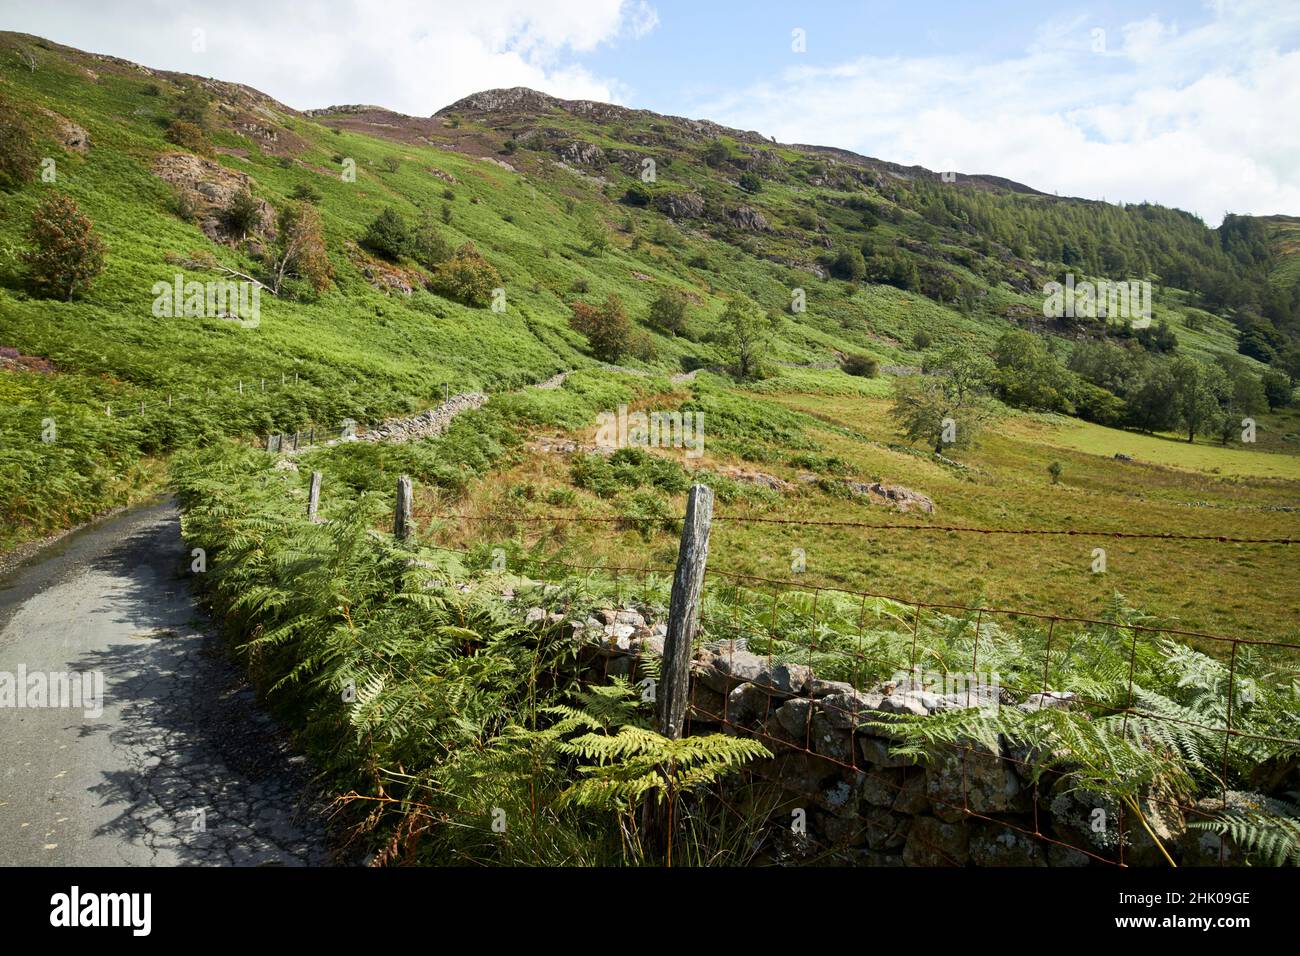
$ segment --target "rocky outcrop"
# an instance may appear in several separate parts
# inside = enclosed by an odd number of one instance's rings
[[[759,471],[736,466],[720,466],[715,472],[722,476],[740,482],[753,485],[782,493],[792,490],[794,486],[778,477]]]
[[[88,132],[82,127],[61,114],[47,109],[42,111],[53,120],[53,131],[56,139],[65,150],[84,155],[90,150],[90,140]]]
[[[770,144],[770,140],[756,132],[733,129],[713,122],[659,114],[646,110],[631,109],[610,103],[588,100],[565,100],[523,87],[479,91],[437,111],[434,115],[440,117],[479,113],[545,115],[559,110],[599,124],[609,124],[648,119],[669,128],[682,140],[700,141],[726,136],[741,143]]]
[[[700,218],[704,213],[705,207],[704,200],[698,194],[689,192],[656,192],[654,196],[652,202],[654,208],[665,216],[675,220]]]
[[[216,242],[234,242],[246,237],[232,233],[228,226],[225,214],[235,196],[242,191],[251,190],[252,180],[247,174],[228,169],[216,162],[188,153],[173,152],[159,156],[152,167],[155,175],[174,186],[189,202],[205,235]],[[259,215],[249,234],[267,238],[274,237],[275,215],[273,207],[263,200],[257,199]]]
[[[866,483],[853,481],[844,481],[843,486],[852,496],[868,499],[878,503],[888,504],[900,512],[918,511],[928,514],[933,514],[935,510],[934,502],[928,496],[899,485],[892,485],[879,482]]]
[[[771,227],[767,219],[759,212],[748,206],[739,206],[728,213],[728,220],[737,228],[752,232],[765,232],[770,231]]]
[[[576,166],[599,167],[605,164],[605,154],[602,148],[593,144],[581,141],[569,141],[557,147],[556,152],[560,159],[570,165]]]

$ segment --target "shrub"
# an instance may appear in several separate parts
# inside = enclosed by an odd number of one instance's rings
[[[291,198],[295,200],[315,204],[319,202],[322,197],[320,193],[308,183],[298,183],[291,193]]]
[[[201,204],[198,196],[194,191],[187,188],[182,188],[177,191],[174,202],[174,210],[177,216],[183,221],[191,223],[197,221],[201,210]]]
[[[691,256],[687,261],[688,266],[704,271],[716,271],[716,265],[704,251],[698,251]]]
[[[233,232],[245,236],[256,227],[260,225],[262,220],[262,210],[260,202],[246,189],[242,189],[234,195],[229,205],[224,212],[224,219],[229,229]]]
[[[829,272],[835,278],[850,281],[860,281],[866,274],[866,263],[859,249],[852,248],[840,249],[829,264]]]
[[[294,203],[282,210],[279,216],[277,242],[279,253],[274,264],[275,272],[272,282],[273,290],[278,293],[285,277],[293,275],[308,281],[317,293],[327,288],[331,282],[332,268],[328,259],[320,216],[314,207],[306,203]]]
[[[1050,476],[1052,484],[1058,484],[1063,471],[1063,467],[1059,461],[1052,461],[1047,467],[1047,471]]]
[[[580,277],[573,282],[571,287],[572,291],[579,294],[587,294],[590,290],[590,281],[584,277]]]
[[[395,156],[385,156],[382,161],[383,168],[390,173],[397,173],[400,167],[400,162]]]
[[[417,263],[431,270],[452,258],[456,251],[442,236],[435,225],[432,216],[426,212],[419,223],[412,231],[408,246],[408,252]]]
[[[1284,372],[1274,369],[1269,369],[1263,374],[1262,385],[1270,409],[1275,409],[1287,406],[1291,403],[1293,395],[1293,388],[1289,376]]]
[[[594,355],[601,360],[613,363],[632,350],[634,336],[632,322],[627,318],[621,298],[611,293],[600,307],[579,301],[572,304],[571,328],[586,336]]]
[[[757,193],[761,191],[762,187],[762,181],[760,177],[752,172],[745,172],[739,178],[738,183],[740,188],[750,193]]]
[[[441,207],[441,219],[444,224],[450,224],[452,220],[452,210],[450,205],[446,202],[444,202]]]
[[[918,351],[923,351],[931,347],[933,340],[931,335],[923,329],[916,331],[912,338],[912,344],[914,349]]]
[[[80,213],[74,199],[57,191],[49,195],[34,211],[27,235],[34,247],[23,254],[31,285],[40,294],[70,302],[78,292],[84,291],[103,269],[105,256],[104,244],[94,232],[91,220]]]
[[[717,168],[728,162],[731,157],[730,151],[722,141],[714,139],[705,149],[703,153],[704,162],[712,168]]]
[[[502,281],[500,274],[477,250],[472,242],[466,242],[451,259],[437,266],[430,284],[431,289],[444,297],[470,305],[482,307],[489,303],[494,289],[501,287]]]
[[[1076,415],[1085,420],[1111,427],[1119,426],[1128,415],[1125,401],[1106,389],[1084,380],[1079,380],[1073,386],[1073,402]]]
[[[184,120],[176,119],[170,123],[164,135],[167,141],[189,151],[199,154],[206,154],[210,152],[210,144],[202,128],[190,122]]]
[[[184,88],[176,100],[176,117],[180,120],[194,125],[206,131],[207,125],[207,114],[210,101],[210,97],[206,90],[198,83],[194,82]]]
[[[4,101],[0,100],[0,186],[7,189],[18,188],[31,180],[38,165],[38,159],[33,133],[24,115]]]
[[[552,506],[570,508],[574,506],[577,502],[577,496],[571,488],[561,487],[556,487],[547,491],[544,497],[545,503]]]
[[[872,378],[876,377],[879,371],[879,362],[875,357],[864,354],[850,354],[845,357],[842,363],[842,369],[849,375]]]
[[[649,320],[651,324],[675,336],[685,334],[687,329],[688,298],[682,290],[669,288],[661,290],[649,310]]]
[[[639,489],[621,499],[622,525],[636,531],[644,542],[650,542],[655,531],[675,531],[679,520],[675,510],[663,496],[649,489]]]
[[[609,238],[608,233],[603,224],[596,220],[585,222],[581,228],[581,233],[590,253],[597,255],[605,253],[609,246]]]
[[[689,487],[692,480],[678,463],[670,459],[651,454],[640,448],[623,446],[607,457],[597,454],[587,454],[576,457],[571,467],[571,479],[574,485],[592,491],[600,497],[609,498],[624,490],[652,488],[668,494],[684,493]]]
[[[362,244],[372,251],[390,260],[396,260],[406,252],[410,239],[410,232],[408,224],[402,215],[392,207],[387,207],[371,222],[362,240]]]

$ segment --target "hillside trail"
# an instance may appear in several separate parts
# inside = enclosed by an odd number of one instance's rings
[[[188,579],[190,556],[180,536],[178,509],[171,500],[127,510],[72,532],[0,578],[0,680],[17,681],[16,694],[0,702],[0,865],[310,865],[330,862],[320,810],[309,797],[307,764],[290,748],[287,735],[259,708],[255,693],[228,658],[214,624],[197,605]],[[37,693],[42,682],[52,689],[62,674],[80,698]]]
[[[229,660],[216,627],[197,603],[188,578],[191,557],[181,537],[179,509],[171,499],[119,511],[61,536],[0,573],[0,865],[316,865],[330,862],[321,807],[310,797],[309,770],[284,733],[262,709],[238,667]],[[354,440],[395,442],[437,436],[457,417],[489,400],[482,392],[459,393],[420,415],[383,421]],[[566,370],[531,388],[558,389],[571,372]],[[74,699],[56,699],[55,685],[84,691]],[[646,376],[638,369],[610,369]],[[694,372],[673,377],[688,382]]]

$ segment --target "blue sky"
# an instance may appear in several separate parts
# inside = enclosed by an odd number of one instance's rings
[[[583,58],[593,74],[618,78],[637,103],[666,112],[688,109],[709,92],[716,94],[761,80],[795,65],[790,33],[797,27],[805,30],[808,48],[801,58],[808,65],[829,67],[867,55],[882,57],[977,56],[993,60],[1017,55],[1033,44],[1042,25],[1085,17],[1089,41],[1092,27],[1118,32],[1123,24],[1151,15],[1187,26],[1209,22],[1214,11],[1195,2],[1058,4],[1001,0],[982,2],[888,2],[880,1],[796,3],[767,0],[742,6],[697,0],[671,0],[652,4],[660,23],[639,39],[621,38]]]
[[[600,99],[757,130],[780,140],[838,146],[900,163],[1005,176],[1050,192],[1120,201],[1152,200],[1194,211],[1215,226],[1225,212],[1300,213],[1300,1],[1277,0],[1051,3],[1024,0],[794,3],[665,0],[230,0],[217,4],[193,0],[62,0],[52,3],[0,0],[0,25],[155,66],[245,82],[297,108],[366,101],[421,116],[479,88],[526,85],[562,96]],[[795,29],[804,31],[805,50],[792,49]]]

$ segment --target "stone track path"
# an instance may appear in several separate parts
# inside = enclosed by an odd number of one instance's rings
[[[305,801],[309,773],[276,724],[263,712],[195,600],[188,579],[190,558],[181,539],[176,506],[166,502],[127,511],[73,532],[0,579],[0,673],[99,672],[103,679],[103,709],[0,706],[0,865],[307,865],[329,863],[320,808]]]

